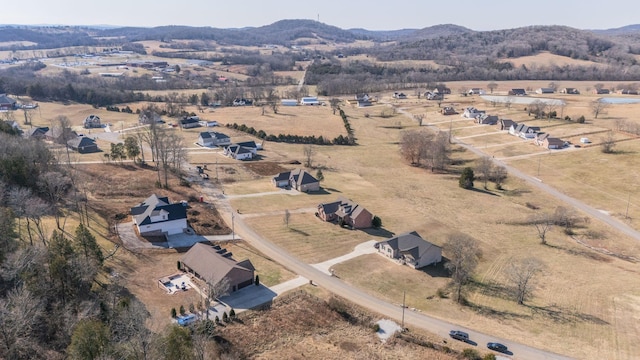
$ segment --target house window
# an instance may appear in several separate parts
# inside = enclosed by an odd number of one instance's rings
[[[166,215],[163,215],[162,218],[164,220],[166,220]]]
[[[387,251],[390,255],[392,252],[391,248],[388,248]]]

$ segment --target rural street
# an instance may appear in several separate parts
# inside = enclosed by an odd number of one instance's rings
[[[264,238],[257,233],[245,223],[241,215],[234,215],[235,231],[247,242],[267,257],[284,266],[291,271],[310,280],[315,284],[360,306],[400,322],[403,317],[402,307],[379,299],[338,279],[311,265],[302,262],[283,249]],[[477,344],[478,349],[485,351],[487,342],[496,341],[504,343],[514,354],[513,359],[570,359],[570,358],[517,343],[498,338],[458,326],[448,322],[414,311],[406,309],[404,313],[405,326],[414,326],[442,336],[447,342],[456,340],[449,339],[448,332],[453,329],[464,330],[470,334],[470,339]],[[231,218],[235,211],[222,193],[211,184],[205,182],[201,189],[203,193],[209,200],[214,202],[217,209],[227,223],[231,223]],[[398,299],[398,304],[403,300]]]
[[[493,162],[498,165],[504,166],[508,173],[521,179],[533,186],[564,202],[621,232],[640,242],[640,233],[626,224],[592,207],[581,201],[571,197],[533,177],[528,175],[514,167],[507,164],[503,161],[498,159],[492,158]],[[452,136],[452,142],[459,145],[481,157],[489,156],[478,148],[465,143],[460,139]],[[412,115],[399,108],[399,112],[412,119],[414,119]],[[426,126],[437,132],[442,130],[430,124]]]

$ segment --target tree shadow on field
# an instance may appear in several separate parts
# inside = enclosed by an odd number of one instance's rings
[[[474,188],[469,189],[469,190],[480,193],[495,196],[500,196],[500,195],[495,193],[488,190],[477,188],[474,187]]]
[[[388,238],[390,238],[396,234],[386,229],[381,227],[382,228],[372,228],[362,229],[362,232],[363,231],[369,235],[377,237]]]
[[[306,193],[306,194],[311,195],[327,195],[332,193],[328,191],[327,190],[329,189],[321,188],[317,191],[311,191]]]
[[[301,230],[290,227],[288,229],[293,232],[304,236],[309,236],[311,235]]]
[[[513,295],[512,291],[508,287],[493,281],[487,282],[471,281],[469,285],[473,290],[484,294],[490,296],[506,300],[510,300],[513,299]]]
[[[589,323],[599,325],[609,325],[610,323],[590,314],[572,311],[554,304],[547,306],[524,305],[530,309],[533,316],[539,315],[552,320],[557,323],[573,323],[578,322]]]
[[[446,278],[450,277],[449,270],[445,269],[444,264],[448,261],[443,256],[442,261],[434,265],[430,265],[417,269],[418,270],[433,278]]]
[[[476,304],[472,303],[467,300],[465,303],[465,305],[477,313],[484,316],[495,318],[501,320],[519,320],[531,318],[531,315],[521,314],[517,313],[508,311],[500,310],[483,305]]]

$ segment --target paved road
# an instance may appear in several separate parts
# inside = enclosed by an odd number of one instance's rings
[[[404,315],[405,326],[415,326],[439,335],[448,339],[448,332],[452,329],[458,329],[468,332],[471,338],[482,351],[486,350],[485,346],[487,342],[496,341],[504,343],[514,354],[513,359],[571,359],[567,357],[487,335],[417,312],[408,310],[403,311],[402,307],[379,299],[347,284],[340,280],[327,274],[326,271],[305,263],[296,258],[283,249],[264,238],[257,233],[246,224],[241,216],[235,215],[235,229],[248,243],[266,256],[297,274],[312,281],[319,286],[352,302],[384,316],[401,322]],[[209,184],[203,184],[202,192],[206,195],[208,200],[215,202],[217,208],[223,218],[229,223],[234,212],[227,200],[219,191]],[[398,299],[399,304],[402,299]]]

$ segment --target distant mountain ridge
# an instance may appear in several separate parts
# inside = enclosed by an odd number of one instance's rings
[[[251,45],[258,46],[270,44],[287,46],[312,39],[319,42],[344,43],[351,43],[357,40],[368,40],[376,42],[396,41],[402,43],[410,43],[433,39],[468,37],[485,38],[476,34],[496,34],[499,39],[506,33],[517,34],[525,42],[527,32],[550,32],[563,38],[567,35],[590,34],[607,38],[611,37],[622,38],[635,44],[634,35],[640,34],[640,24],[626,26],[614,29],[596,30],[583,30],[560,26],[536,26],[504,30],[484,31],[477,31],[453,24],[442,24],[419,29],[379,30],[353,29],[344,29],[312,20],[280,20],[266,26],[227,29],[208,27],[176,26],[176,25],[153,27],[110,27],[106,25],[92,26],[0,26],[0,42],[28,41],[38,44],[34,46],[13,45],[9,48],[14,50],[27,49],[43,49],[68,46],[96,46],[147,40],[169,41],[178,39],[191,40],[213,40],[220,44],[237,45]]]

